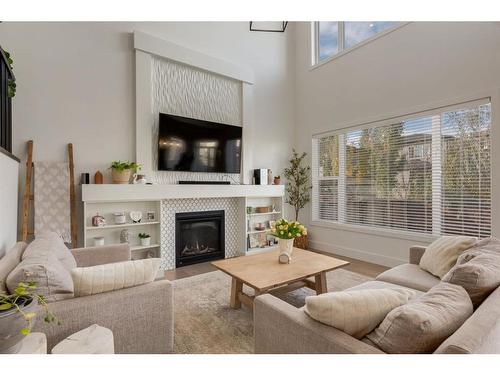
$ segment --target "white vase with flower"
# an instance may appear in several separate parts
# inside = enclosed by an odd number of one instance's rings
[[[272,235],[278,238],[279,250],[279,261],[282,263],[289,263],[292,257],[293,248],[294,240],[295,238],[307,235],[307,229],[301,224],[297,221],[292,221],[290,222],[284,219],[279,219],[274,225],[271,229],[271,235]]]

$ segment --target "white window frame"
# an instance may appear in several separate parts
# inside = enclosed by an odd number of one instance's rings
[[[346,201],[345,192],[345,134],[350,131],[389,125],[399,121],[405,121],[413,118],[426,117],[433,117],[432,124],[432,134],[431,153],[433,166],[441,168],[442,154],[440,114],[444,112],[473,107],[483,104],[490,103],[493,111],[493,99],[489,96],[478,99],[467,100],[458,104],[444,105],[431,110],[423,110],[405,115],[396,116],[388,119],[366,122],[361,125],[356,125],[344,127],[339,130],[313,134],[312,139],[312,159],[314,172],[314,163],[318,163],[316,150],[314,145],[316,139],[334,135],[339,136],[339,176],[333,178],[338,180],[338,221],[323,220],[313,216],[315,211],[319,213],[319,207],[310,211],[310,221],[313,226],[337,229],[351,232],[371,234],[383,237],[403,239],[426,242],[432,241],[440,236],[441,226],[441,212],[442,192],[440,175],[432,173],[432,184],[438,188],[432,190],[432,211],[433,233],[413,232],[383,227],[368,226],[346,223],[345,218]],[[319,180],[333,179],[332,177],[320,178],[312,173],[312,192],[311,201],[312,205],[318,205],[317,189]],[[491,229],[493,234],[494,227],[493,222],[493,197],[492,200],[492,225]],[[493,131],[493,119],[490,130]],[[493,185],[493,174],[490,181]]]
[[[315,21],[311,23],[312,49],[312,58],[310,70],[317,68],[348,53],[390,33],[410,23],[411,22],[401,22],[387,29],[382,31],[363,41],[349,48],[344,48],[344,33],[345,21],[337,21],[338,25],[338,52],[331,56],[320,61],[319,56],[319,21]]]

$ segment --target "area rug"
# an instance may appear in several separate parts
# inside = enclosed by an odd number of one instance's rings
[[[179,354],[186,353],[203,353],[222,354],[253,353],[253,312],[243,305],[241,309],[236,310],[229,308],[231,278],[220,270],[191,277],[173,281],[174,289],[174,352]],[[338,269],[327,273],[328,287],[329,291],[343,290],[370,280],[371,278],[342,269]],[[280,298],[297,307],[304,306],[305,296],[314,295],[314,291],[304,287],[294,290],[281,289],[273,294]],[[244,287],[245,293],[252,294],[252,290]]]

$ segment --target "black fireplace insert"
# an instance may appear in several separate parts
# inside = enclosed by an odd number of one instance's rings
[[[215,211],[209,211],[178,213],[176,215],[176,235],[175,239],[176,245],[176,267],[179,267],[211,260],[222,259],[225,257],[225,217],[224,210],[219,210]]]

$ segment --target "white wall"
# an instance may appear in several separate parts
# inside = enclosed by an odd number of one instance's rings
[[[247,22],[230,23],[224,22],[191,23],[187,22],[134,23],[0,23],[0,43],[13,57],[17,83],[17,94],[13,102],[14,133],[13,152],[24,159],[27,140],[34,139],[34,159],[48,161],[63,160],[66,156],[66,143],[73,142],[77,179],[81,172],[90,172],[92,176],[99,168],[105,175],[105,182],[110,179],[107,168],[112,160],[133,160],[135,153],[135,121],[134,54],[131,32],[140,30],[189,48],[252,68],[255,74],[254,99],[255,112],[252,168],[270,168],[277,172],[282,170],[288,158],[294,139],[294,48],[292,27],[285,33],[258,33],[249,31]]]
[[[300,150],[311,152],[311,138],[313,134],[359,124],[368,120],[379,120],[395,115],[404,115],[416,109],[433,109],[438,104],[454,104],[455,100],[463,98],[479,98],[485,94],[492,95],[493,129],[493,197],[500,197],[497,160],[500,160],[500,124],[496,113],[500,113],[499,93],[500,83],[500,23],[419,23],[410,24],[310,71],[311,51],[310,23],[296,24],[296,133],[297,145]],[[310,226],[311,241],[314,247],[388,265],[394,265],[406,260],[408,246],[418,240],[385,237],[382,232],[371,234],[314,226]],[[493,199],[494,219],[494,234],[500,235],[498,215],[500,208],[498,199]],[[301,217],[310,221],[310,210]]]
[[[13,159],[0,152],[0,237],[0,258],[15,244],[17,237],[17,218],[18,184],[19,162]]]

